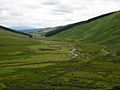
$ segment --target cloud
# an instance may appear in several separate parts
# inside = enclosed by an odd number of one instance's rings
[[[65,5],[61,5],[57,6],[57,7],[53,9],[53,13],[56,13],[54,14],[58,15],[61,14],[59,15],[69,14],[73,13],[74,9],[72,7]]]
[[[120,0],[102,0],[104,1],[108,1],[109,3],[109,1],[114,2],[120,2]]]
[[[63,25],[70,23],[72,23],[82,21],[102,14],[107,13],[118,10],[120,9],[120,0],[0,0],[0,24],[6,24],[10,26],[11,25],[21,25],[19,24],[26,25],[33,25],[39,27],[45,27]]]
[[[59,4],[59,0],[45,0],[41,3],[44,5],[58,5]]]

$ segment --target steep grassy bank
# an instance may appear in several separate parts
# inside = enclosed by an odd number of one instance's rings
[[[82,41],[95,43],[102,44],[120,44],[120,23],[119,25],[120,21],[119,23],[120,19],[120,12],[116,12],[109,15],[106,15],[106,16],[95,19],[95,20],[93,19],[88,22],[87,21],[82,24],[81,23],[79,24],[80,23],[73,25],[75,26],[70,27],[70,28],[63,27],[63,29],[66,29],[64,31],[57,33],[50,38],[52,38],[64,40]],[[69,27],[69,25],[67,26]]]

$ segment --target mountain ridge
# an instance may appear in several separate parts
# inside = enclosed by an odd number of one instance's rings
[[[104,44],[120,44],[120,27],[119,23],[120,19],[120,11],[115,11],[117,12],[113,12],[111,13],[105,14],[101,16],[90,19],[89,20],[77,23],[68,25],[63,27],[59,29],[56,29],[54,33],[54,31],[46,33],[46,37],[50,37],[51,38],[64,40],[83,41],[95,43]]]
[[[88,23],[94,20],[96,20],[101,18],[112,14],[116,12],[111,12],[106,14],[100,15],[100,16],[97,16],[92,18],[84,21],[81,21],[76,23],[73,23],[73,24],[69,24],[58,29],[56,29],[56,32],[52,34],[54,35],[65,30],[69,29],[75,26],[75,25],[81,25],[82,24]],[[49,32],[48,33],[46,33],[46,37],[52,36],[51,34],[49,34]],[[61,29],[64,29],[64,30],[61,30]],[[65,29],[64,28],[65,28]]]

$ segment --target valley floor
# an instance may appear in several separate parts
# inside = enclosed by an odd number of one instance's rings
[[[105,48],[102,46],[83,43],[61,42],[44,40],[40,40],[39,43],[35,43],[18,45],[14,44],[4,45],[0,44],[0,90],[113,90],[118,90],[113,88],[120,88],[120,48],[106,47]]]

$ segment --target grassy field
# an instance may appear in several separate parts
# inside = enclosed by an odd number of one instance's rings
[[[119,56],[112,56],[113,53],[119,53],[119,48],[114,50],[114,48],[110,47],[105,48],[104,51],[110,52],[107,54],[101,51],[102,47],[102,46],[84,43],[76,42],[77,43],[67,42],[49,41],[44,39],[42,40],[35,40],[31,39],[31,40],[23,38],[20,38],[21,42],[15,41],[10,41],[6,39],[1,40],[0,47],[0,89],[3,90],[107,90],[120,85],[120,65]],[[76,53],[78,54],[78,57],[72,59],[72,56],[67,52],[73,48],[73,47],[77,49]]]
[[[0,32],[1,37],[0,38],[0,89],[3,90],[5,89],[10,90],[31,90],[36,88],[40,88],[40,85],[37,84],[38,80],[39,82],[40,80],[54,75],[62,71],[59,71],[59,69],[62,70],[64,69],[59,67],[57,72],[57,64],[63,62],[67,62],[71,57],[68,53],[69,48],[70,48],[67,44],[62,42],[58,42],[43,40],[38,40],[26,38],[22,37],[24,36],[19,36],[15,35],[12,33]],[[56,68],[54,68],[55,66]]]

